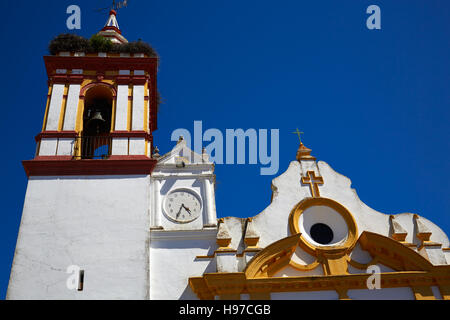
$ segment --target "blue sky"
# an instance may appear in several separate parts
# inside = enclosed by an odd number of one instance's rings
[[[164,154],[175,144],[170,141],[171,132],[178,127],[193,130],[194,120],[202,120],[204,129],[280,129],[280,175],[295,157],[299,139],[292,133],[297,127],[304,132],[303,140],[317,158],[327,162],[338,172],[350,178],[362,201],[376,210],[390,214],[413,212],[428,218],[450,235],[450,164],[449,159],[450,81],[450,1],[426,0],[366,1],[356,0],[286,1],[247,0],[217,1],[205,0],[183,1],[130,1],[129,8],[119,11],[118,20],[124,35],[129,40],[143,39],[151,44],[160,54],[158,85],[164,101],[159,112],[159,128],[155,133],[155,143]],[[3,109],[0,123],[4,131],[2,142],[3,186],[0,231],[0,299],[5,297],[27,183],[21,161],[33,158],[35,149],[34,137],[41,129],[47,92],[47,78],[42,57],[48,53],[47,44],[55,36],[66,31],[66,8],[73,3],[82,9],[82,29],[75,33],[88,37],[97,32],[107,20],[107,14],[96,13],[94,9],[108,6],[111,1],[19,1],[0,2],[2,76],[0,82]],[[260,165],[217,165],[216,205],[219,216],[254,216],[270,204],[272,176],[260,176]],[[368,30],[366,8],[374,3],[381,8],[381,30]]]

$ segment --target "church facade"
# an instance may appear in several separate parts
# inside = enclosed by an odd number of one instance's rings
[[[107,24],[98,34],[116,45],[114,52],[58,51],[44,58],[49,80],[49,89],[42,130],[36,137],[37,147],[35,159],[22,161],[29,180],[7,295],[7,299],[132,299],[140,300],[201,299],[450,299],[450,250],[448,237],[439,227],[424,217],[410,213],[393,215],[380,213],[370,208],[359,199],[348,178],[336,172],[326,163],[315,158],[302,142],[286,171],[272,181],[272,199],[270,205],[258,215],[248,218],[227,217],[218,219],[215,204],[215,182],[214,165],[205,152],[198,154],[190,150],[182,136],[169,153],[160,155],[154,146],[152,132],[157,129],[157,74],[158,58],[147,51],[126,50],[128,43],[118,26],[115,11],[111,11]]]

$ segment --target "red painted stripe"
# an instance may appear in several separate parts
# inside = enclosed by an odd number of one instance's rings
[[[147,174],[151,174],[157,162],[157,160],[142,156],[134,157],[136,156],[125,156],[114,159],[102,160],[60,160],[54,158],[62,158],[60,157],[52,157],[53,159],[42,158],[31,160],[22,161],[26,173],[28,177],[33,176],[48,176],[101,175],[126,175]]]

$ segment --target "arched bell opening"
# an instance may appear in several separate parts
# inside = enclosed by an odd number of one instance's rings
[[[111,91],[108,87],[99,85],[88,90],[85,96],[85,105],[83,115],[83,126],[81,142],[81,159],[104,159],[109,157],[111,152],[111,138],[110,136],[112,120],[112,113],[113,95]]]

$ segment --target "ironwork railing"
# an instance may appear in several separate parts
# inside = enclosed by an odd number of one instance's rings
[[[82,136],[76,138],[76,141],[74,151],[74,158],[83,159],[107,159],[111,154],[112,138],[109,136]]]

